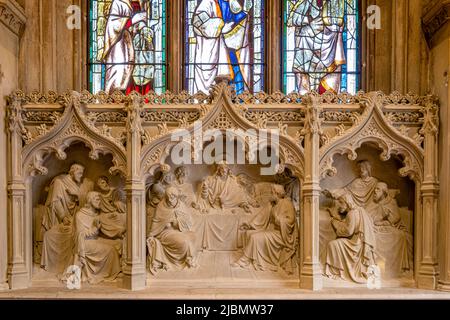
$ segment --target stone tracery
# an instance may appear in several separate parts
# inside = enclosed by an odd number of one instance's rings
[[[437,203],[437,185],[434,160],[436,154],[437,106],[432,98],[394,94],[387,96],[380,93],[359,93],[355,96],[328,93],[321,96],[313,93],[307,96],[275,94],[233,94],[224,79],[213,88],[211,96],[165,93],[162,97],[150,93],[143,97],[137,94],[126,97],[118,92],[109,96],[101,92],[94,96],[88,93],[69,93],[59,96],[54,93],[25,95],[18,91],[11,96],[8,115],[11,153],[10,182],[10,216],[16,228],[9,236],[11,240],[21,238],[26,243],[30,213],[28,178],[37,174],[48,174],[44,162],[50,154],[55,154],[60,161],[68,161],[65,151],[73,142],[83,142],[90,150],[89,157],[95,161],[102,154],[111,154],[113,164],[109,174],[119,174],[125,179],[127,232],[123,269],[125,286],[134,289],[145,287],[146,246],[145,209],[146,198],[145,182],[164,166],[173,171],[176,167],[170,160],[171,151],[176,144],[171,139],[171,134],[181,129],[194,134],[195,121],[202,121],[202,131],[210,128],[224,131],[230,129],[253,130],[253,137],[262,132],[275,133],[277,138],[275,146],[279,148],[279,169],[287,167],[299,182],[300,222],[299,250],[300,286],[314,290],[321,287],[322,277],[319,267],[319,251],[316,247],[319,237],[319,184],[321,179],[336,174],[338,170],[334,164],[334,155],[347,154],[349,160],[356,160],[362,144],[373,143],[381,150],[380,161],[388,161],[392,156],[401,158],[404,166],[398,170],[400,176],[412,178],[416,184],[414,217],[432,225],[437,213],[432,209]],[[436,257],[429,258],[428,248],[435,231],[414,233],[420,244],[415,250],[417,283],[425,288],[431,286],[437,274],[430,270]],[[27,266],[31,263],[23,247],[14,246],[15,260],[11,261],[9,273],[12,288],[26,287],[32,277]],[[251,171],[248,163],[237,167],[243,174]],[[255,183],[263,189],[263,183],[275,183],[275,179],[260,180]],[[186,141],[190,148],[198,142],[193,138]],[[263,145],[270,145],[273,137],[259,142]],[[244,142],[245,147],[251,145],[251,135]],[[165,112],[167,107],[175,107],[175,111]],[[13,216],[11,212],[20,212],[20,216]],[[196,154],[190,154],[189,158],[194,159]]]

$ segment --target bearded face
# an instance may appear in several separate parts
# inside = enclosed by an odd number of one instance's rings
[[[374,190],[374,201],[377,203],[384,199],[386,197],[385,192],[383,189],[377,186]]]
[[[71,175],[74,181],[78,183],[81,183],[83,178],[84,173],[84,169],[80,167],[78,167],[72,171]]]

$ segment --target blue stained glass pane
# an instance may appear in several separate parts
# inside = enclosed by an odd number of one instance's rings
[[[283,89],[285,93],[296,92],[305,93],[312,90],[322,93],[328,90],[336,92],[346,91],[353,94],[358,90],[360,70],[359,57],[359,15],[358,0],[285,0],[283,11]]]
[[[101,90],[109,92],[116,90],[120,90],[127,94],[133,91],[138,91],[143,94],[153,90],[158,93],[164,92],[166,85],[166,0],[150,0],[146,2],[131,0],[90,0],[89,5],[89,30],[88,34],[89,48],[89,87],[91,92],[96,93]]]
[[[256,92],[264,89],[264,85],[262,72],[264,65],[264,36],[265,31],[264,18],[264,0],[186,0],[185,13],[185,86],[190,93],[203,92],[208,93],[217,75],[225,75],[230,76],[237,92],[249,91]]]

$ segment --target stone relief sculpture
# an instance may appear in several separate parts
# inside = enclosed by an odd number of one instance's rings
[[[85,206],[78,211],[75,216],[74,235],[74,264],[80,266],[82,271],[82,281],[87,281],[93,284],[106,280],[115,280],[118,275],[121,271],[120,259],[122,248],[122,243],[120,239],[116,240],[106,238],[102,236],[103,231],[101,219],[99,215],[102,203],[102,198],[98,192],[93,191],[88,193]]]
[[[195,235],[190,214],[190,209],[184,203],[181,198],[179,191],[176,187],[170,186],[165,191],[165,196],[163,200],[158,203],[154,216],[147,241],[147,246],[149,254],[149,269],[153,273],[160,269],[167,269],[172,266],[181,267],[186,266],[191,268],[196,266],[196,261],[197,251],[195,247]]]
[[[300,186],[298,178],[294,177],[290,169],[289,168],[285,168],[283,172],[277,174],[276,177],[276,181],[278,184],[283,185],[287,195],[293,202],[296,210],[299,211],[300,205]]]
[[[368,205],[367,211],[373,220],[377,252],[384,263],[385,276],[390,278],[399,277],[405,274],[411,275],[413,268],[413,240],[412,235],[402,221],[401,213],[396,200],[389,193],[388,184],[381,182],[376,185],[374,190],[373,201]]]
[[[335,218],[339,219],[345,210],[345,206],[338,200],[348,196],[357,207],[361,207],[369,218],[374,241],[372,245],[376,254],[376,263],[383,266],[382,277],[386,279],[412,276],[413,266],[413,238],[411,232],[405,225],[403,216],[407,216],[412,214],[408,209],[399,209],[395,196],[399,190],[390,190],[387,184],[372,176],[372,167],[369,161],[364,160],[358,162],[359,176],[344,188],[332,190],[325,189],[323,193],[334,200],[334,205],[326,209],[332,218],[331,226],[335,236],[330,236],[330,229],[321,225],[322,241],[330,241],[326,249],[326,258],[322,257],[323,263],[328,264],[330,245],[334,237],[341,238],[351,235],[350,231],[355,228],[344,218],[345,228]],[[362,279],[352,275],[338,277],[357,282]],[[335,278],[329,270],[328,274]],[[339,224],[342,228],[336,228]]]
[[[186,167],[181,166],[176,168],[174,174],[175,172],[175,180],[174,185],[179,189],[180,195],[187,206],[189,207],[198,208],[195,192],[192,184],[186,181],[189,173]]]
[[[69,173],[60,175],[53,179],[50,186],[48,196],[46,202],[46,211],[42,218],[43,234],[43,244],[41,260],[41,265],[45,270],[57,273],[61,273],[72,262],[73,234],[73,218],[78,209],[84,206],[86,199],[86,194],[93,189],[93,182],[84,177],[84,167],[80,164],[73,164],[70,168]]]
[[[100,203],[100,213],[101,211],[100,219],[102,228],[101,229],[102,233],[109,238],[119,238],[123,236],[126,230],[126,201],[124,193],[119,189],[110,186],[109,178],[105,176],[100,176],[97,180],[96,186],[99,191]]]
[[[332,190],[324,190],[324,193],[328,196],[333,198],[337,198],[340,194],[345,193],[350,194],[357,205],[366,208],[369,204],[372,198],[373,193],[378,182],[378,179],[372,176],[372,167],[369,161],[363,160],[357,163],[359,177],[355,179],[348,185],[342,189]]]
[[[252,206],[257,206],[252,201],[243,187],[238,182],[236,178],[231,171],[227,164],[222,162],[218,164],[214,175],[205,178],[202,183],[200,188],[199,207],[205,214],[210,208],[219,209],[223,209],[242,208],[245,212],[250,213]]]
[[[85,167],[79,163],[71,164],[68,174],[60,174],[51,181],[41,220],[43,239],[42,252],[40,264],[44,270],[57,274],[59,279],[67,281],[70,276],[66,271],[77,265],[82,271],[82,281],[87,281],[91,283],[98,283],[105,280],[114,280],[121,271],[122,248],[126,231],[126,206],[123,192],[118,188],[111,186],[108,176],[100,176],[94,185],[91,179],[85,177]]]
[[[244,248],[242,256],[232,267],[247,267],[251,264],[257,270],[263,271],[267,270],[277,271],[280,266],[290,274],[296,265],[295,255],[298,242],[298,231],[295,216],[295,209],[291,200],[287,195],[282,185],[272,185],[273,196],[272,200],[274,204],[268,212],[265,210],[260,210],[260,214],[256,214],[250,222],[242,224],[241,228],[247,230],[246,235],[247,240]]]
[[[324,275],[334,279],[343,279],[359,283],[363,283],[367,282],[368,274],[368,268],[376,264],[375,248],[376,244],[372,221],[364,208],[358,206],[353,198],[351,194],[343,194],[337,199],[338,203],[338,213],[331,210],[329,211],[332,218],[331,223],[337,235],[337,239],[330,241],[327,246],[326,253],[326,258],[324,266]]]
[[[177,218],[175,223],[148,224],[147,240],[160,243],[159,251],[147,250],[156,270],[166,267],[158,262],[167,259],[167,266],[203,266],[210,261],[197,261],[199,251],[223,251],[243,254],[225,262],[226,266],[242,257],[245,249],[259,248],[256,265],[281,266],[283,253],[278,251],[289,247],[283,231],[291,224],[279,221],[282,246],[278,243],[277,224],[274,217],[270,218],[267,229],[239,230],[244,223],[251,224],[253,219],[274,216],[283,211],[270,204],[271,189],[274,182],[282,185],[295,204],[294,192],[289,189],[289,178],[285,183],[275,177],[255,179],[250,189],[243,186],[239,174],[233,174],[226,164],[219,166],[212,176],[193,181],[204,166],[196,167],[186,176],[174,182],[170,171],[168,153],[173,144],[170,133],[179,128],[195,129],[191,121],[177,121],[176,112],[180,112],[188,118],[201,120],[205,128],[269,131],[280,126],[286,128],[279,134],[280,164],[289,167],[301,183],[301,193],[300,238],[295,246],[308,254],[300,255],[299,280],[301,288],[320,290],[322,283],[317,242],[319,235],[319,209],[320,179],[339,173],[340,167],[334,161],[339,154],[353,160],[358,157],[356,150],[364,144],[376,145],[382,152],[379,157],[384,161],[398,155],[399,167],[395,169],[401,177],[409,177],[415,185],[414,202],[415,223],[423,232],[418,233],[414,248],[414,278],[421,288],[433,288],[438,282],[436,244],[438,186],[435,163],[438,152],[439,110],[433,98],[398,94],[386,95],[376,92],[355,95],[327,93],[323,95],[244,94],[234,95],[223,79],[214,86],[210,96],[166,93],[163,97],[152,93],[144,97],[138,94],[111,96],[103,93],[94,96],[87,92],[58,95],[51,92],[47,95],[14,93],[8,106],[9,187],[8,204],[8,242],[13,259],[8,261],[8,284],[14,289],[27,288],[34,275],[29,255],[32,251],[32,213],[35,190],[26,189],[51,171],[46,164],[47,155],[53,155],[60,160],[67,159],[66,149],[75,141],[82,143],[88,148],[91,161],[107,154],[112,160],[111,174],[121,174],[127,183],[128,211],[133,213],[132,226],[127,225],[128,251],[123,286],[136,291],[145,287],[145,268],[151,264],[146,262],[144,233],[145,215],[140,214],[146,202],[153,222],[166,215],[178,216],[175,211],[187,212],[191,219]],[[371,175],[370,163],[360,165],[360,173],[353,183],[344,186],[344,194],[349,195],[342,216],[333,208],[333,224],[328,221],[332,235],[325,244],[329,276],[363,281],[371,266],[366,254],[378,254],[377,266],[394,270],[406,270],[409,257],[397,266],[388,265],[404,251],[399,243],[411,236],[411,226],[404,222],[405,209],[400,207],[401,224],[397,222],[393,191],[376,184],[384,180],[392,187],[391,180]],[[60,248],[75,247],[73,215],[86,205],[86,196],[94,187],[81,169],[54,178],[44,209],[42,266],[47,270],[60,269],[73,258],[74,251]],[[100,192],[100,212],[90,223],[97,220],[98,238],[108,238],[102,211],[122,219],[121,205],[105,181],[97,181],[96,189]],[[199,210],[188,206],[179,195],[179,187],[187,183],[193,184]],[[359,229],[369,229],[366,219],[358,226],[363,208],[369,217],[374,236],[370,242],[357,237]],[[164,170],[143,193],[146,174],[158,166]],[[109,279],[111,274],[102,268],[92,273],[94,280]],[[335,184],[328,193],[334,199],[342,197]],[[121,228],[119,222],[112,234],[113,240],[120,240]],[[177,191],[168,192],[179,201],[167,202],[165,195],[171,186]],[[346,260],[345,254],[353,250],[359,253]],[[155,135],[157,128],[165,125],[164,134]],[[250,272],[246,270],[228,270],[233,274]],[[271,238],[269,243],[261,247],[260,241]],[[108,112],[98,107],[104,104],[109,104]],[[55,120],[48,121],[49,113],[54,114]],[[165,210],[157,213],[159,203]],[[195,237],[185,237],[190,231]],[[162,226],[161,232],[152,229]],[[249,238],[254,230],[255,239]]]
[[[173,184],[174,177],[170,170],[170,166],[162,166],[161,170],[156,178],[154,183],[152,183],[148,189],[147,194],[147,235],[149,234],[155,211],[158,205],[164,198],[166,189]]]

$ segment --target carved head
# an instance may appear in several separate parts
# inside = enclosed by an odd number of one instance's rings
[[[89,205],[93,208],[97,210],[101,209],[100,208],[101,202],[100,194],[98,192],[92,191],[87,194],[87,205]]]
[[[389,192],[388,186],[387,184],[383,182],[378,182],[374,190],[374,193],[373,200],[377,203],[384,199],[388,196],[388,190]]]
[[[365,160],[361,160],[363,161],[359,161],[357,165],[358,167],[360,179],[361,178],[365,179],[363,178],[371,177],[372,175],[372,167],[369,161]]]
[[[165,183],[164,184],[168,185],[172,184],[173,180],[174,180],[174,176],[173,173],[167,172],[169,173],[163,173],[161,177],[161,182]]]
[[[170,207],[174,207],[177,205],[179,196],[179,192],[177,188],[173,187],[168,187],[166,190],[165,194],[165,198],[167,203]]]
[[[345,213],[357,208],[357,206],[355,202],[350,194],[342,194],[337,200],[337,204],[338,212],[342,214],[343,213]]]
[[[179,183],[182,184],[187,176],[187,168],[182,166],[175,169],[175,176]]]
[[[283,186],[278,184],[274,184],[273,186],[272,184],[272,191],[274,198],[272,199],[275,203],[276,202],[280,199],[282,199],[286,197],[286,193],[284,188]]]
[[[70,168],[69,173],[73,180],[78,183],[81,183],[83,178],[84,172],[85,169],[83,165],[76,163],[74,164],[72,164]]]
[[[220,177],[225,177],[229,175],[230,170],[226,163],[219,163],[218,165],[217,163],[217,167],[216,174]]]
[[[109,182],[109,178],[105,176],[100,176],[97,180],[97,185],[101,192],[106,192],[110,191],[111,188]]]

